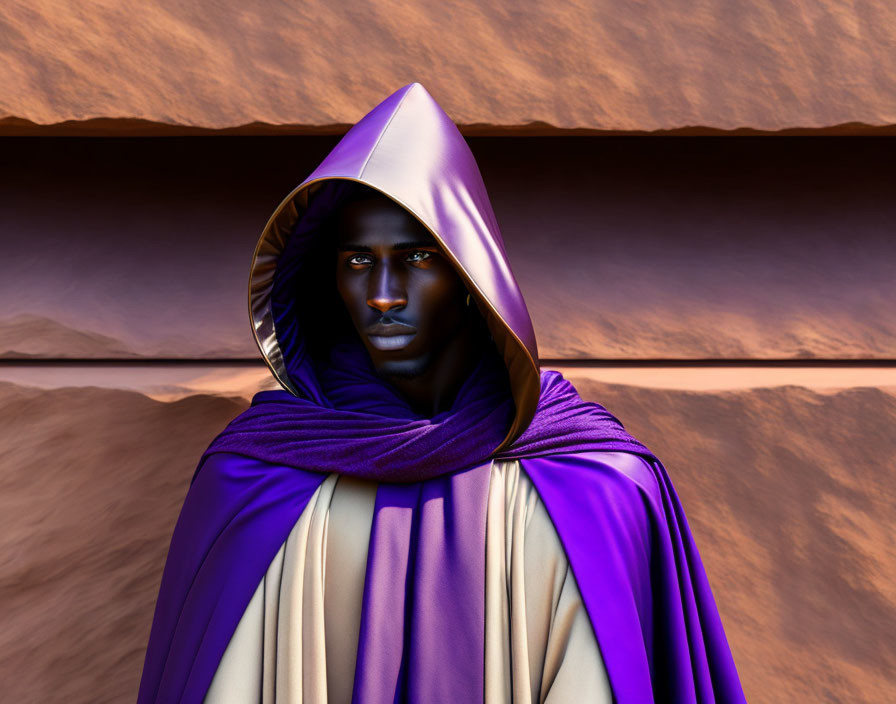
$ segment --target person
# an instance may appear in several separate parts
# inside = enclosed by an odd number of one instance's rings
[[[708,581],[675,490],[661,461],[600,404],[585,401],[559,372],[539,369],[534,331],[473,155],[454,124],[419,82],[394,92],[352,127],[312,174],[285,198],[266,225],[252,259],[248,311],[262,357],[283,389],[263,391],[215,438],[199,460],[172,537],[149,639],[138,702],[485,702],[678,702],[744,702],[744,695]]]

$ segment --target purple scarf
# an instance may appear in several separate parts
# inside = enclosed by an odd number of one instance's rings
[[[490,459],[506,459],[599,449],[634,452],[655,459],[651,451],[625,431],[621,423],[600,404],[582,401],[574,387],[556,371],[542,373],[542,388],[535,419],[511,447],[496,455],[491,452],[503,438],[514,412],[503,364],[497,354],[487,351],[461,388],[451,408],[429,419],[415,414],[391,385],[378,377],[360,343],[345,342],[333,348],[329,362],[318,374],[329,408],[281,390],[262,391],[254,397],[250,408],[232,421],[209,446],[199,463],[213,453],[228,452],[315,472],[347,474],[372,481],[404,483],[421,481],[479,466]]]

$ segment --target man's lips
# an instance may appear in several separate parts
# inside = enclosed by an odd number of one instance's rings
[[[410,326],[399,323],[383,324],[385,323],[376,323],[367,327],[366,332],[372,346],[380,350],[396,350],[407,346],[412,340],[416,334],[416,329]]]

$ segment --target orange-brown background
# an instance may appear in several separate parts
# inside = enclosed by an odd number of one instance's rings
[[[12,4],[0,9],[0,337],[0,669],[4,700],[27,702],[133,702],[168,540],[195,463],[213,436],[270,380],[250,338],[245,298],[249,259],[263,224],[280,199],[310,171],[348,125],[403,83],[420,79],[462,127],[481,165],[513,265],[533,315],[542,357],[573,379],[583,396],[603,403],[663,459],[678,489],[707,568],[749,702],[890,702],[896,689],[896,365],[896,144],[891,136],[896,118],[896,15],[888,2],[751,3],[749,8],[714,0],[708,3],[463,4],[351,3],[340,8],[223,2],[209,12],[174,3]]]

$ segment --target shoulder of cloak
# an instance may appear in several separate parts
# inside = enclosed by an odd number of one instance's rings
[[[590,618],[608,673],[617,703],[658,701],[693,702],[746,702],[709,583],[677,494],[661,461],[625,451],[590,451],[521,459],[521,466],[534,484],[558,532]]]
[[[221,657],[258,583],[312,495],[326,476],[229,453],[214,453],[205,458],[191,483],[174,530],[162,578],[141,679],[138,704],[154,702],[200,702],[208,688]]]

